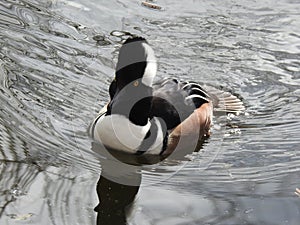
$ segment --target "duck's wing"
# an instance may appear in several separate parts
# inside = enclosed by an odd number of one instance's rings
[[[200,87],[200,85],[194,82],[182,82],[175,79],[166,79],[162,81],[153,85],[153,97],[152,104],[151,115],[162,118],[165,122],[168,130],[172,129],[179,125],[183,121],[187,118],[193,113],[195,109],[199,108],[203,104],[209,102],[209,97],[205,91]]]

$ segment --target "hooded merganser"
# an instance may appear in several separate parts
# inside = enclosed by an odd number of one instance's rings
[[[212,122],[213,110],[213,102],[217,97],[213,94],[209,94],[198,83],[182,81],[172,78],[165,79],[157,83],[153,84],[157,69],[156,59],[153,50],[145,39],[141,37],[130,37],[123,44],[120,50],[116,70],[115,78],[110,85],[109,89],[110,99],[109,103],[102,109],[90,127],[90,134],[96,141],[100,141],[107,148],[128,153],[139,155],[145,154],[156,155],[168,155],[172,153],[178,144],[181,138],[195,137],[200,138],[210,135],[210,127]],[[222,103],[224,108],[230,111],[235,112],[242,111],[244,107],[241,101],[234,96],[229,94],[226,98],[230,104]]]

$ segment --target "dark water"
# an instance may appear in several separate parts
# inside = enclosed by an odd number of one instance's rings
[[[131,34],[141,35],[148,39],[155,51],[159,62],[158,79],[171,76],[179,78],[204,82],[216,87],[222,86],[240,96],[246,105],[246,114],[237,115],[221,115],[215,118],[212,137],[205,142],[201,151],[188,156],[188,160],[167,161],[159,164],[142,168],[141,186],[132,207],[131,214],[126,216],[129,224],[145,225],[242,224],[298,225],[300,220],[300,198],[293,193],[300,183],[300,0],[260,1],[176,1],[162,0],[157,2],[163,9],[155,10],[142,6],[140,1],[109,1],[25,0],[15,1],[1,0],[0,5],[0,127],[0,221],[0,225],[31,224],[49,224],[62,225],[77,224],[96,224],[96,214],[93,209],[98,203],[96,186],[104,162],[91,150],[91,142],[87,134],[87,127],[108,98],[107,89],[113,74],[117,55],[121,42]],[[119,193],[128,196],[131,190],[124,188]],[[103,180],[102,190],[110,191]],[[117,217],[116,212],[111,209],[112,217]]]

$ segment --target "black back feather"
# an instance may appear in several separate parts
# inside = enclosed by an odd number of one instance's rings
[[[168,79],[158,83],[154,84],[153,89],[153,96],[151,112],[151,116],[161,117],[165,121],[168,130],[174,128],[190,115],[192,114],[195,109],[199,107],[203,104],[208,102],[209,98],[205,92],[198,84],[191,82],[182,82],[175,79]]]

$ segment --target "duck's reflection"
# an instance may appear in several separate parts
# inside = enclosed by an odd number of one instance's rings
[[[93,142],[92,146],[92,150],[97,153],[101,154],[102,159],[100,160],[102,169],[100,178],[99,178],[96,189],[99,200],[99,204],[94,208],[97,213],[97,225],[127,225],[127,219],[129,215],[136,195],[139,189],[141,182],[141,177],[140,166],[136,165],[131,165],[123,162],[116,158],[110,153],[99,143]]]
[[[94,210],[98,213],[97,218],[97,225],[109,225],[107,224],[116,225],[126,225],[127,217],[133,204],[135,197],[139,189],[139,186],[134,186],[122,184],[110,180],[103,176],[101,176],[97,184],[97,192],[99,199],[100,203],[98,205]]]
[[[97,192],[99,200],[99,204],[95,207],[95,211],[98,213],[97,218],[97,225],[127,225],[127,220],[134,205],[134,200],[141,184],[141,166],[147,164],[154,164],[164,159],[160,156],[154,157],[156,156],[147,157],[132,155],[123,155],[117,152],[109,151],[100,144],[96,142],[92,142],[92,150],[100,154],[102,159],[100,161],[102,169],[100,177],[97,184]],[[201,149],[206,138],[199,139],[199,141],[194,151],[198,151]],[[184,159],[180,154],[174,154],[169,158]],[[185,154],[192,153],[182,150]]]

